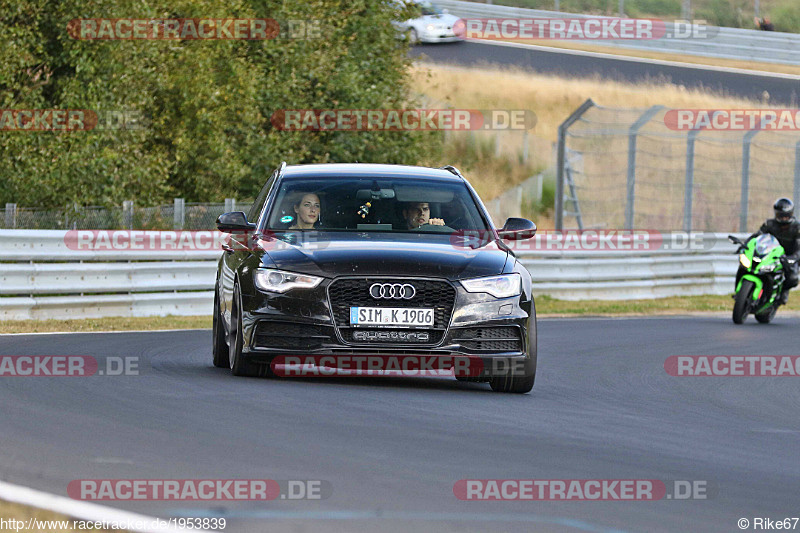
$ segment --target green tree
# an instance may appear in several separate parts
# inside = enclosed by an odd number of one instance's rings
[[[405,44],[397,40],[391,21],[398,18],[396,4],[379,0],[296,0],[288,2],[247,0],[181,0],[174,2],[143,0],[0,0],[0,100],[4,109],[75,109],[135,111],[147,117],[145,129],[62,132],[0,131],[0,155],[5,163],[0,185],[0,203],[10,201],[27,206],[60,207],[71,203],[113,205],[132,198],[140,205],[154,205],[179,195],[189,201],[217,201],[226,196],[253,196],[271,170],[283,159],[292,163],[365,161],[412,164],[441,143],[440,135],[415,132],[288,132],[276,130],[269,121],[274,112],[283,109],[332,108],[361,109],[406,107],[415,104],[410,97]],[[188,40],[76,40],[67,33],[67,24],[75,18],[256,18],[290,21],[319,21],[321,34],[318,38],[280,38],[264,41]]]

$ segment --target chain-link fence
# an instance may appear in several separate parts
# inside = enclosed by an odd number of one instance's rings
[[[233,211],[249,211],[252,202],[241,203],[233,199],[226,199],[224,203],[187,203],[178,198],[172,204],[152,207],[137,207],[133,201],[125,202],[122,206],[102,207],[92,207],[70,206],[57,210],[18,207],[14,204],[6,204],[0,217],[0,229],[139,229],[158,230],[169,229],[202,230],[214,229],[217,217],[224,212]]]
[[[658,106],[646,109],[606,108],[587,101],[560,128],[556,207],[556,227],[648,229],[722,232],[729,231],[751,231],[772,215],[772,203],[781,196],[800,200],[800,131],[751,130],[737,131],[708,128],[677,130],[674,123],[675,111]]]

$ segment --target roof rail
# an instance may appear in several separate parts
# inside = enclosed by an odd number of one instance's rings
[[[445,170],[446,170],[459,177],[463,179],[463,176],[457,168],[451,165],[446,165],[442,167],[439,168]]]
[[[278,175],[282,174],[285,169],[287,165],[286,161],[282,161],[279,167],[278,171]]]

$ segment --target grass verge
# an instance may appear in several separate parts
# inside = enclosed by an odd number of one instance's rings
[[[546,296],[540,296],[536,298],[537,315],[564,316],[574,316],[597,315],[608,316],[631,315],[676,315],[688,313],[731,312],[733,307],[733,299],[728,295],[702,295],[700,296],[686,296],[641,300],[628,300],[618,301],[596,300],[571,301],[559,300]],[[800,311],[800,299],[790,297],[789,303],[778,311],[778,315],[787,311]]]
[[[0,334],[17,333],[66,332],[130,331],[141,330],[190,329],[211,329],[213,319],[209,316],[178,316],[156,317],[109,317],[92,319],[28,320],[7,320],[0,322]]]
[[[702,295],[640,300],[623,300],[619,301],[593,300],[571,301],[554,299],[548,296],[536,296],[537,316],[566,316],[671,315],[687,313],[728,312],[732,311],[733,301],[729,295]],[[0,333],[75,332],[122,331],[185,329],[211,329],[211,316],[195,316],[183,317],[169,316],[165,317],[139,318],[109,317],[100,319],[3,321],[0,325]],[[800,312],[800,296],[794,295],[786,306],[782,307],[779,313],[792,312]]]

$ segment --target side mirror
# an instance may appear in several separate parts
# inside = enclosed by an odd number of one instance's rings
[[[537,228],[534,222],[527,219],[512,217],[513,218],[508,218],[505,224],[498,234],[501,239],[512,240],[523,240],[532,238],[536,234]]]
[[[240,211],[221,214],[216,221],[216,225],[219,231],[226,233],[251,232],[256,229],[256,225],[248,222],[245,213]]]

